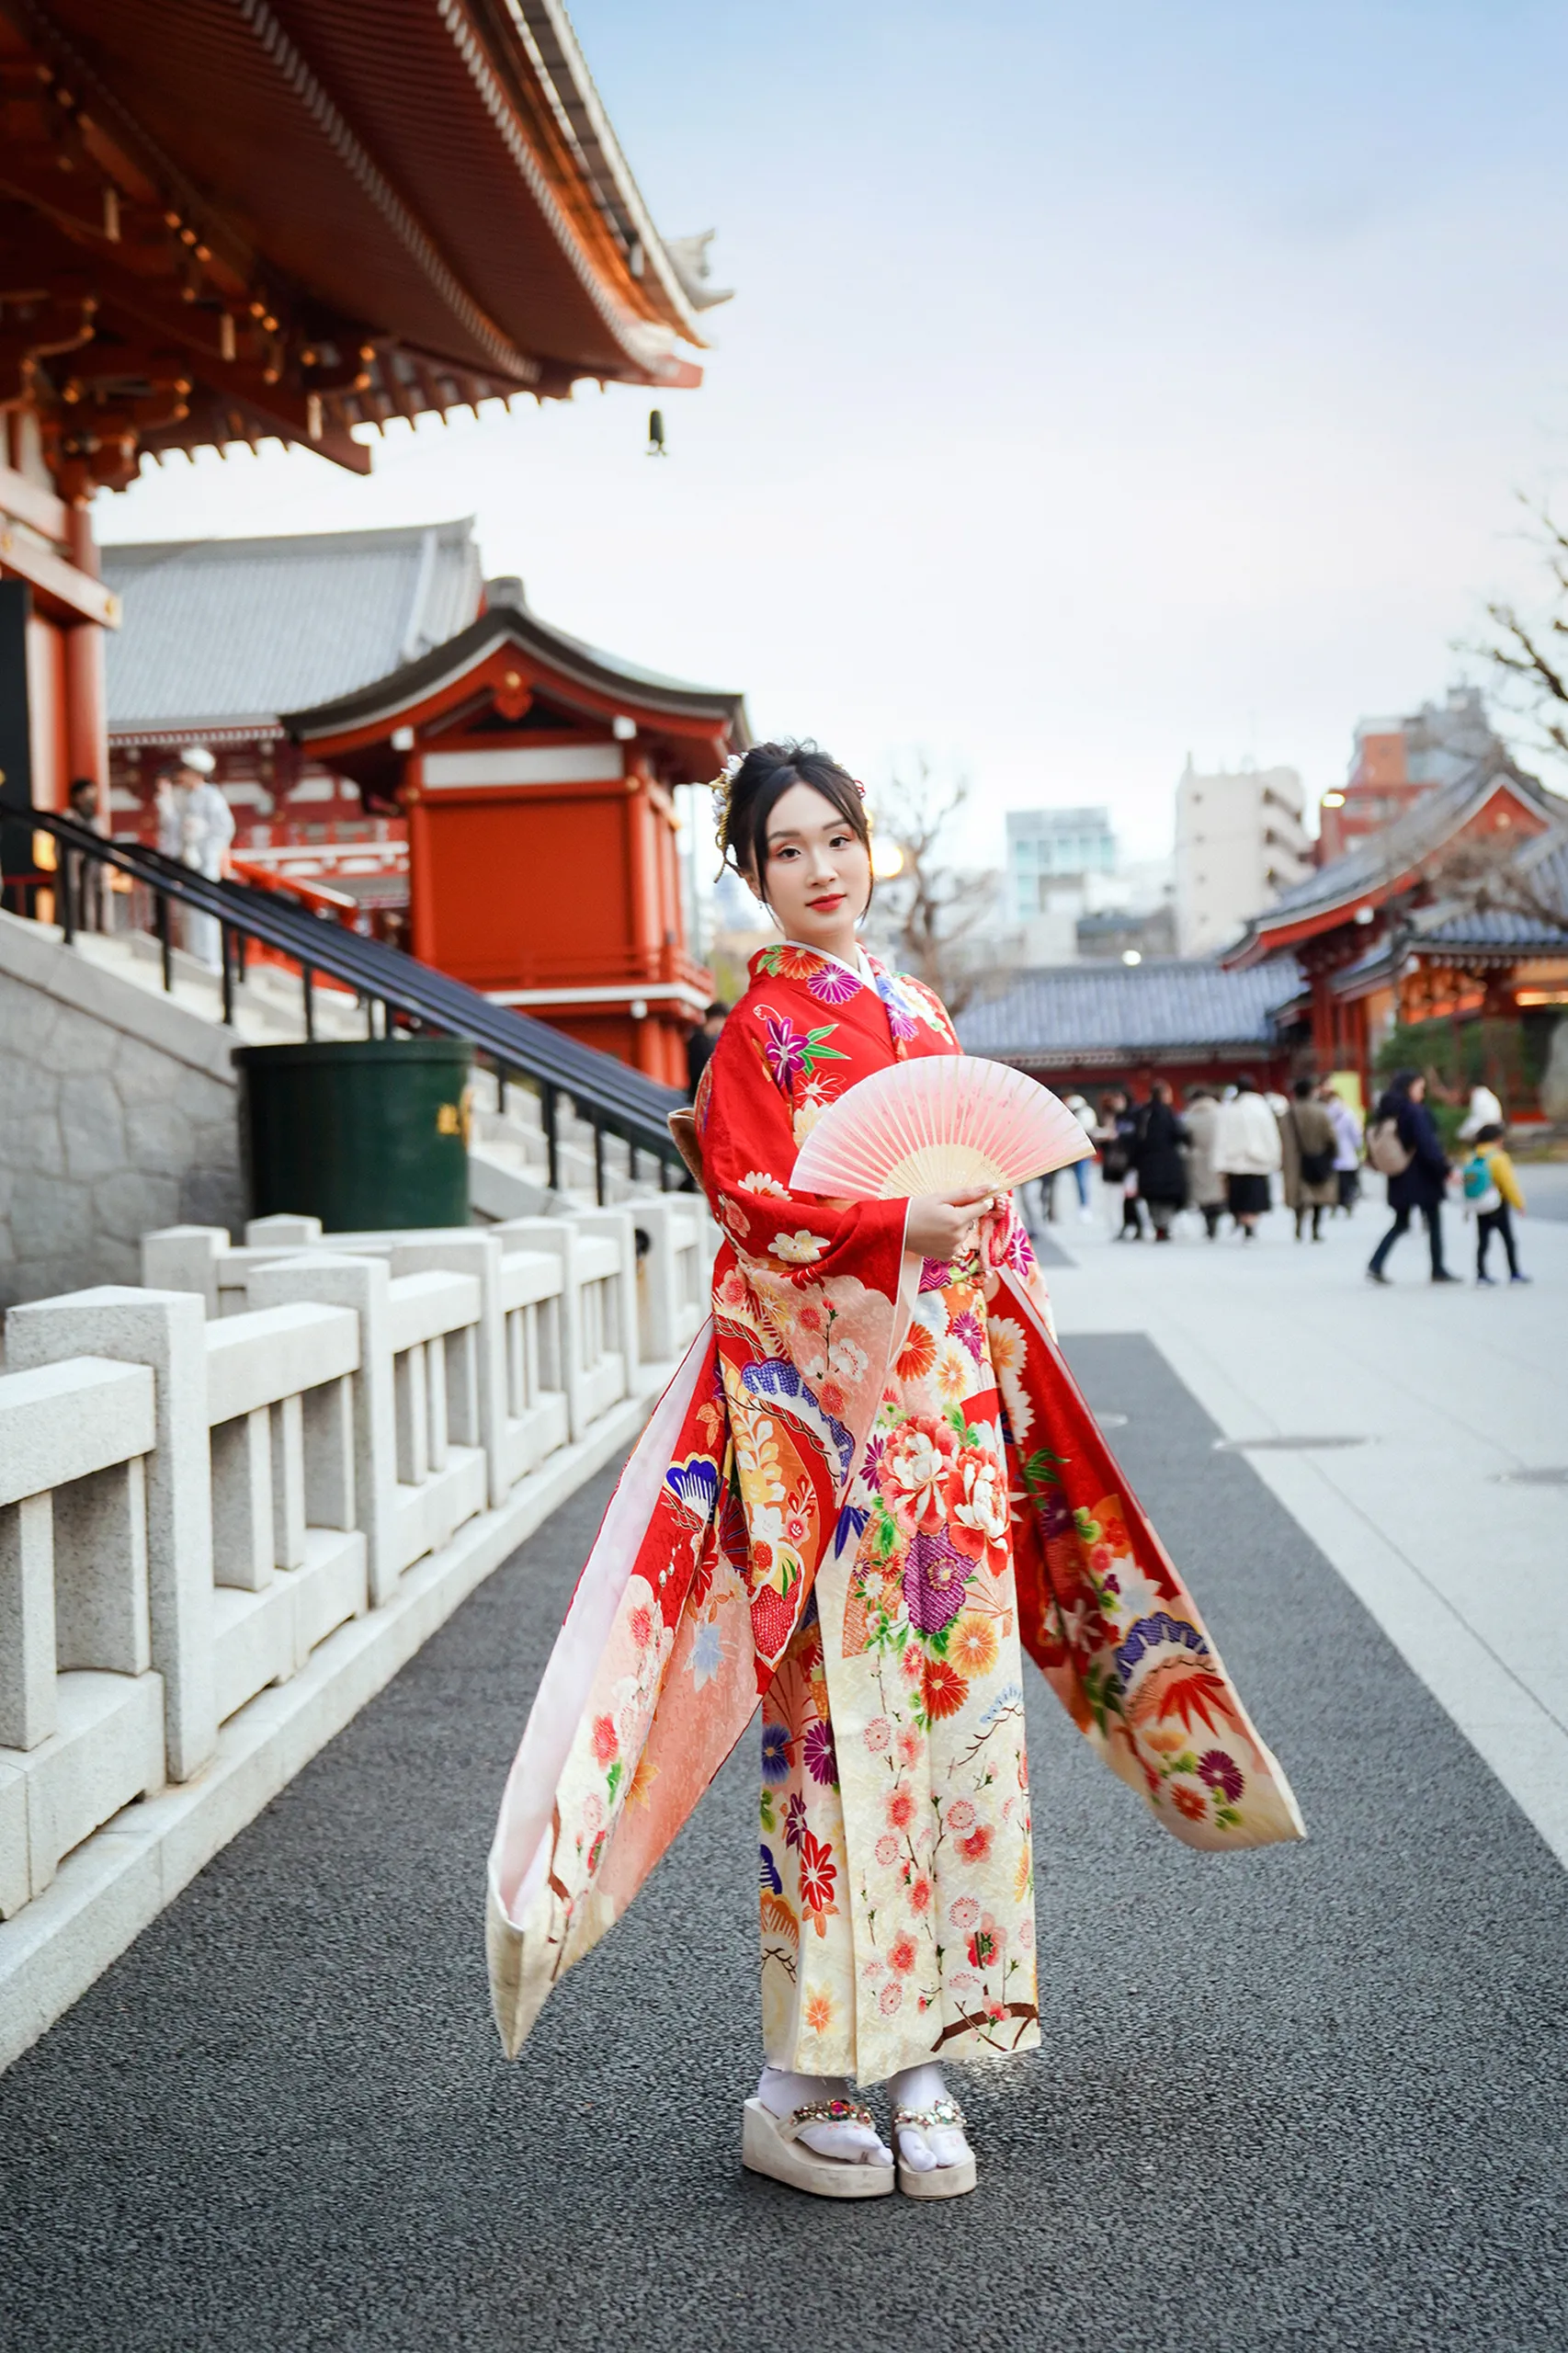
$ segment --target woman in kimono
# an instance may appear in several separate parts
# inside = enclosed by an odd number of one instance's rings
[[[969,1194],[845,1203],[792,1190],[797,1149],[824,1109],[861,1077],[907,1058],[960,1051],[939,1000],[868,957],[856,938],[871,892],[869,826],[858,785],[812,747],[756,746],[722,787],[721,847],[785,935],[759,954],[698,1090],[695,1120],[704,1189],[725,1238],[713,1269],[713,1310],[622,1476],[548,1669],[507,1787],[491,1863],[489,1950],[498,2024],[514,2053],[556,1979],[619,1915],[762,1701],[759,1876],[764,2073],[743,2114],[745,2165],[824,2197],[961,2195],[977,2171],[942,2063],[1002,2060],[1040,2041],[1021,1650],[1027,1646],[1079,1727],[1176,1836],[1202,1847],[1247,1847],[1301,1835],[1294,1802],[1055,1348],[1045,1290],[1012,1200]],[[892,2147],[851,2086],[888,2084]]]

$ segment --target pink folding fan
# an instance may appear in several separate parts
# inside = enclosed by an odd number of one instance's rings
[[[826,1109],[809,1132],[793,1166],[791,1190],[846,1199],[900,1199],[972,1188],[1003,1190],[1090,1155],[1095,1148],[1081,1123],[1051,1091],[1025,1074],[990,1060],[958,1054],[903,1062],[865,1078]]]

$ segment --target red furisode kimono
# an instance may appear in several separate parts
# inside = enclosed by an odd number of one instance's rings
[[[616,1490],[547,1669],[508,1781],[490,1863],[489,1949],[496,2019],[515,2055],[554,1982],[624,1910],[763,1701],[759,1886],[764,2040],[771,2064],[873,2083],[924,2058],[1002,2055],[1039,2040],[1021,1651],[1027,1649],[1081,1731],[1175,1836],[1202,1848],[1250,1847],[1303,1835],[1290,1787],[1247,1717],[1183,1585],[1123,1478],[1055,1345],[1043,1283],[1010,1199],[983,1220],[978,1253],[947,1267],[904,1254],[904,1201],[834,1204],[789,1189],[798,1146],[825,1107],[859,1078],[911,1056],[960,1051],[941,1004],[918,983],[789,945],[761,950],[704,1075],[696,1109],[709,1199],[726,1237],[713,1269],[712,1313],[660,1402]]]

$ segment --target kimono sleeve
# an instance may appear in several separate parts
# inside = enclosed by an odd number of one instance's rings
[[[798,1150],[792,1102],[775,1083],[759,1057],[750,1053],[737,1016],[732,1016],[704,1076],[701,1146],[707,1188],[715,1215],[741,1257],[771,1273],[824,1278],[847,1274],[892,1298],[898,1292],[907,1204],[903,1199],[844,1203],[790,1190],[789,1179]]]

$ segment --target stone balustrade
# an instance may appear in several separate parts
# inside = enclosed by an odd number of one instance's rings
[[[222,1228],[175,1227],[143,1238],[143,1288],[108,1286],[13,1308],[0,1386],[0,2065],[34,2037],[559,1501],[625,1444],[705,1313],[712,1231],[699,1203],[675,1196],[644,1204],[447,1231],[324,1237],[311,1219],[256,1221],[237,1248]]]

